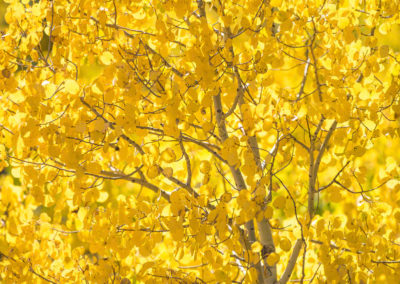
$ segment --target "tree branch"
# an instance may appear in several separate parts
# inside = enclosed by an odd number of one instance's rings
[[[221,95],[220,92],[217,95],[213,96],[214,106],[219,135],[223,143],[227,138],[228,140],[228,135],[225,123],[224,115],[222,109]],[[229,166],[235,181],[237,189],[240,191],[246,188],[245,182],[242,175],[241,171],[233,166]],[[249,220],[251,221],[246,222],[245,226],[249,236],[249,241],[252,243],[256,241],[254,225],[254,220]],[[258,278],[260,283],[264,283],[262,270],[261,263],[255,264],[258,274]]]
[[[80,97],[81,102],[93,112],[96,116],[101,118],[104,122],[108,124],[111,129],[115,130],[114,123],[113,123],[109,121],[94,108],[87,103],[84,99],[84,97]],[[121,134],[120,137],[132,145],[138,150],[140,154],[144,154],[145,153],[141,147],[141,146],[131,139],[124,134]]]
[[[32,273],[40,278],[45,281],[53,284],[57,284],[58,283],[46,278],[35,271],[32,267],[31,265],[29,268],[30,273],[31,271]]]
[[[185,159],[187,171],[187,180],[186,184],[190,187],[191,187],[191,183],[192,175],[190,159],[184,147],[182,140],[182,133],[181,133],[179,141],[179,144],[182,152]]]
[[[319,192],[323,191],[323,190],[328,188],[334,183],[335,183],[337,178],[350,163],[350,161],[346,161],[348,162],[342,167],[331,181],[332,182],[330,182],[326,185],[319,188],[317,192]]]
[[[332,135],[334,130],[335,130],[337,125],[337,121],[335,120],[332,124],[325,138],[323,143],[320,148],[318,155],[315,162],[314,173],[315,179],[317,176],[317,175],[320,163],[322,159],[322,157],[329,141]]]
[[[303,241],[302,239],[298,239],[295,244],[293,248],[292,253],[289,260],[284,272],[279,281],[279,284],[284,284],[288,282],[295,266],[298,257],[302,247]]]

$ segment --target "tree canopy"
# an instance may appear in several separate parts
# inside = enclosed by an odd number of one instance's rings
[[[0,208],[0,279],[7,283],[266,283],[286,283],[290,280],[306,283],[396,283],[400,278],[400,236],[399,131],[400,99],[398,44],[400,17],[398,0],[303,0],[200,0],[126,1],[4,0],[6,8],[0,42],[0,164],[2,170]]]

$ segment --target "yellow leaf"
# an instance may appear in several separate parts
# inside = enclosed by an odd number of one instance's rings
[[[104,191],[100,191],[99,198],[98,197],[97,202],[103,203],[103,202],[107,201],[107,200],[109,196],[109,194],[108,193]]]
[[[274,252],[269,255],[268,255],[267,259],[267,263],[269,266],[273,266],[274,265],[278,262],[279,262],[280,256],[276,253]]]
[[[79,133],[84,133],[87,129],[86,123],[83,121],[78,121],[78,122],[75,126],[76,131]]]
[[[0,238],[0,252],[6,255],[8,255],[10,247],[6,240],[5,240],[4,236]]]
[[[270,6],[273,7],[280,7],[282,4],[282,0],[271,0],[270,2]]]
[[[366,128],[371,131],[375,129],[376,125],[376,123],[374,121],[370,120],[364,120],[363,123]]]
[[[7,224],[8,230],[10,233],[17,236],[18,235],[21,233],[21,229],[20,225],[17,221],[16,217],[12,216],[13,217],[8,218]]]
[[[267,72],[268,70],[268,66],[266,62],[262,61],[259,62],[259,63],[255,65],[255,69],[257,73],[263,74]]]
[[[389,54],[389,47],[388,45],[385,45],[381,46],[379,50],[379,54],[381,58],[383,57],[387,57]]]
[[[211,122],[207,121],[203,123],[202,126],[203,130],[206,132],[212,131],[214,127],[214,126]]]
[[[263,125],[263,129],[264,131],[268,131],[272,129],[273,125],[272,121],[268,119],[265,119]]]
[[[208,174],[210,172],[211,166],[209,161],[205,160],[203,160],[202,162],[201,160],[200,167],[200,172],[204,174]]]
[[[287,252],[288,251],[290,251],[291,247],[291,243],[289,239],[285,237],[284,237],[280,239],[280,243],[279,244],[281,249]]]
[[[167,167],[163,169],[163,174],[168,178],[172,177],[173,175],[173,168],[169,167]]]
[[[252,252],[257,253],[261,252],[261,251],[263,247],[263,245],[259,242],[258,241],[254,242],[251,246],[251,248]]]
[[[273,216],[273,208],[271,206],[267,206],[265,209],[264,213],[264,217],[267,219],[271,219]]]
[[[364,147],[360,146],[356,146],[353,148],[353,152],[352,153],[357,157],[361,157],[366,151],[366,149]]]
[[[386,35],[389,31],[390,33],[391,27],[391,26],[390,22],[383,22],[379,27],[379,33],[383,34],[381,35]]]
[[[274,207],[279,208],[277,209],[282,209],[284,208],[286,203],[286,199],[285,197],[280,195],[280,196],[277,197],[273,202]]]
[[[170,163],[175,161],[176,160],[176,156],[174,150],[172,148],[168,148],[166,149],[161,153],[161,157],[165,162]]]
[[[105,51],[99,58],[102,64],[107,65],[109,65],[113,63],[114,62],[114,58],[111,52],[107,51]]]
[[[328,199],[332,202],[338,203],[342,201],[343,199],[343,198],[340,191],[337,187],[335,187],[330,190],[330,199]]]
[[[66,79],[64,83],[65,91],[70,94],[74,94],[73,95],[78,93],[80,89],[79,84],[74,80],[70,79]]]
[[[178,221],[173,218],[171,218],[168,222],[167,220],[167,225],[170,230],[170,232],[172,236],[175,241],[182,241],[182,240],[184,236],[184,230],[181,222]]]
[[[350,21],[348,17],[344,16],[343,16],[339,18],[338,21],[338,27],[341,29],[343,29],[349,25]]]
[[[228,278],[228,277],[224,271],[222,270],[219,270],[215,271],[215,276],[217,281],[220,282],[225,282]]]
[[[221,201],[226,202],[226,203],[230,201],[231,201],[232,197],[232,194],[228,192],[224,193],[221,197]]]
[[[94,121],[93,130],[95,131],[104,132],[106,130],[107,126],[107,124],[101,119],[99,118]]]
[[[398,223],[399,221],[400,223],[400,212],[397,208],[397,211],[395,211],[394,216]]]
[[[87,164],[86,169],[87,171],[91,173],[98,174],[101,172],[101,167],[98,163],[94,162],[91,162]]]
[[[156,178],[159,174],[159,169],[157,165],[153,165],[148,168],[147,173],[148,178],[152,179]]]

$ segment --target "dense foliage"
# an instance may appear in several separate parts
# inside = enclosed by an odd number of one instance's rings
[[[283,0],[176,0],[124,1],[6,0],[5,25],[0,34],[0,162],[3,169],[0,208],[0,279],[5,283],[170,283],[286,283],[289,279],[304,283],[398,283],[400,276],[400,256],[399,127],[397,118],[400,114],[399,55],[387,35],[400,24],[399,0],[313,0],[307,1]]]

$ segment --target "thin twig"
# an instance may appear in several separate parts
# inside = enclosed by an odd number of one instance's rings
[[[182,140],[182,132],[180,136],[179,143],[180,147],[186,162],[187,176],[187,180],[186,184],[190,187],[191,187],[191,183],[192,175],[190,159],[184,147]]]

